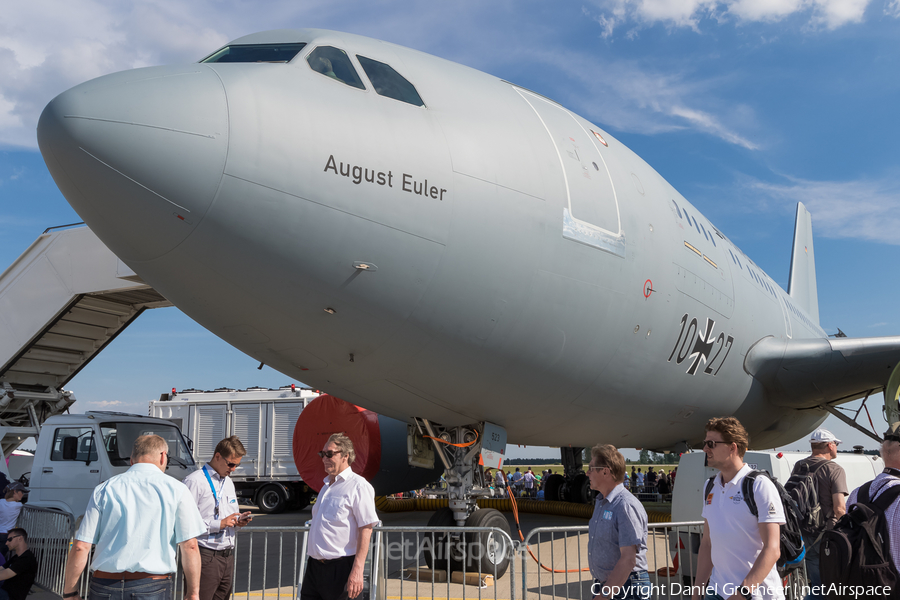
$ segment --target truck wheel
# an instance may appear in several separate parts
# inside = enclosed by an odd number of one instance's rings
[[[287,503],[287,499],[284,491],[279,485],[267,485],[258,492],[257,499],[257,505],[262,512],[268,514],[274,514],[282,512],[285,508]]]

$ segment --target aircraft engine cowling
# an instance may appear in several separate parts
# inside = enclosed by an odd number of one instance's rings
[[[443,471],[440,463],[431,469],[409,466],[407,455],[407,423],[378,414],[324,393],[315,398],[302,410],[295,427],[293,437],[293,456],[299,474],[305,483],[318,492],[321,488],[326,475],[322,460],[317,453],[324,447],[331,433],[344,432],[353,442],[356,458],[350,467],[372,484],[376,495],[385,495],[418,489],[439,479]]]

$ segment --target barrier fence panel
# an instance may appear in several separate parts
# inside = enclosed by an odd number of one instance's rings
[[[509,535],[503,530],[487,527],[376,527],[374,532],[375,544],[370,600],[421,598],[486,598],[515,600],[520,594],[518,589],[516,547]]]
[[[593,579],[588,569],[588,525],[569,527],[548,527],[533,529],[523,543],[514,542],[504,530],[484,527],[375,527],[365,568],[363,598],[381,600],[424,598],[521,599],[564,598],[588,599],[605,590],[592,589]],[[233,576],[235,600],[298,600],[307,556],[308,527],[250,527],[243,528],[237,534]],[[646,557],[653,598],[660,600],[683,599],[696,590],[695,581],[703,522],[649,524]],[[73,521],[69,513],[24,506],[16,525],[28,531],[28,542],[39,563],[36,583],[58,594],[62,595],[67,554],[73,533]],[[804,597],[806,577],[805,565],[784,579],[786,600],[799,600]],[[183,576],[179,557],[174,583],[175,599],[183,596]],[[83,598],[87,598],[88,578],[86,569],[80,584]]]
[[[59,595],[63,593],[64,577],[69,544],[74,533],[73,528],[74,520],[71,513],[25,505],[21,509],[16,525],[28,533],[28,547],[36,557],[38,568],[35,583]]]

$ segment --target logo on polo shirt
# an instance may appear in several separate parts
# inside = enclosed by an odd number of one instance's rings
[[[706,504],[711,506],[714,495],[711,491],[711,493],[709,493],[706,499]]]
[[[740,492],[739,492],[732,496],[732,500],[734,504],[739,504],[743,499],[743,497]]]
[[[775,505],[771,502],[768,509],[768,515],[770,516],[774,516],[778,513],[777,512]]]

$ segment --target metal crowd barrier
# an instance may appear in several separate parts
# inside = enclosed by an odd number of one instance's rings
[[[62,595],[67,556],[71,539],[74,534],[74,519],[71,513],[24,505],[19,514],[16,526],[25,530],[28,536],[27,545],[37,559],[38,567],[35,583],[57,594]]]
[[[495,599],[592,598],[596,591],[588,567],[588,525],[569,527],[544,527],[531,530],[523,543],[513,539],[501,529],[482,527],[378,527],[374,528],[365,566],[363,600],[383,600],[429,598]],[[298,600],[306,564],[308,527],[249,527],[241,529],[236,536],[233,600]],[[654,600],[668,600],[689,598],[694,589],[703,521],[684,523],[652,523],[648,525],[647,564]],[[36,583],[61,596],[67,556],[74,526],[71,514],[25,506],[16,525],[28,530],[29,546],[37,557],[39,568]],[[805,568],[798,569],[785,580],[787,600],[800,600],[806,579]],[[183,577],[179,559],[174,584],[175,599],[183,596]],[[481,553],[486,547],[491,557],[472,556],[473,565],[459,560],[463,553]],[[79,585],[85,599],[88,583],[87,568]],[[505,573],[496,565],[509,562]],[[448,574],[447,564],[454,565]]]

